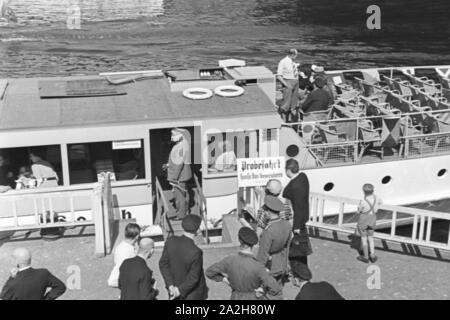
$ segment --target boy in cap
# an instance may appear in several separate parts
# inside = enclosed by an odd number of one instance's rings
[[[266,228],[261,235],[259,249],[257,255],[257,259],[269,270],[271,275],[282,285],[284,283],[288,273],[288,248],[292,236],[290,222],[280,218],[280,213],[284,208],[284,204],[276,197],[272,195],[267,195],[264,199],[264,208],[270,215],[270,219]]]
[[[309,269],[306,265],[302,264],[296,264],[292,266],[292,272],[294,276],[295,281],[295,285],[299,287],[300,291],[294,300],[345,300],[336,290],[330,283],[324,281],[320,282],[310,282],[312,275]]]
[[[197,215],[190,214],[185,217],[182,222],[182,227],[185,233],[181,236],[174,236],[170,237],[166,240],[162,255],[159,264],[160,270],[168,290],[170,299],[191,300],[206,300],[208,295],[208,290],[203,270],[203,251],[195,245],[194,240],[201,223],[201,218]]]
[[[358,215],[357,230],[361,237],[361,249],[363,253],[363,256],[358,256],[357,259],[365,263],[373,262],[373,263],[377,261],[377,257],[375,255],[375,251],[373,235],[376,222],[376,214],[378,210],[378,207],[382,204],[382,200],[374,194],[374,188],[372,184],[364,184],[363,187],[364,199],[360,201],[357,211]]]
[[[250,228],[246,227],[242,227],[239,231],[238,236],[240,244],[240,249],[239,253],[228,256],[219,262],[212,265],[206,271],[206,276],[211,279],[218,282],[224,282],[230,285],[232,291],[230,300],[243,300],[272,299],[282,299],[282,288],[277,282],[256,259],[253,254],[252,249],[258,242],[258,238],[256,232]]]
[[[192,176],[190,156],[190,144],[189,133],[187,130],[179,128],[174,128],[171,132],[171,139],[175,144],[171,150],[167,164],[163,166],[163,169],[167,169],[167,180],[172,185],[173,190],[175,213],[170,214],[170,218],[175,215],[180,221],[184,218],[188,209],[189,199],[189,195],[187,187],[187,183],[191,180]]]

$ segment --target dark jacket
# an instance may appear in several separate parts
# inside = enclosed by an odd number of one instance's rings
[[[187,140],[183,139],[175,144],[172,149],[170,153],[168,161],[167,174],[167,180],[173,182],[187,182],[192,178],[192,174],[190,160],[190,146]]]
[[[313,283],[309,282],[304,284],[299,293],[294,300],[345,300],[336,290],[332,285],[327,282],[321,282]]]
[[[165,282],[167,289],[172,285],[179,288],[181,299],[190,300],[202,300],[207,299],[208,294],[208,290],[203,270],[203,252],[195,244],[193,240],[183,235],[184,236],[173,236],[167,239],[163,251],[159,264],[160,270]]]
[[[301,108],[304,112],[309,113],[307,112],[320,111],[327,110],[329,106],[333,103],[333,100],[329,93],[324,89],[323,88],[319,89],[320,88],[313,90],[307,97],[305,101],[302,105]]]
[[[155,281],[152,277],[152,272],[148,267],[146,261],[140,255],[126,260],[121,264],[119,273],[119,288],[121,291],[121,300],[155,300],[158,293],[158,291],[153,288]]]
[[[0,298],[4,300],[53,300],[58,298],[66,291],[66,287],[64,283],[53,275],[46,269],[37,269],[29,268],[18,273],[14,278],[10,277],[4,286],[0,295]],[[49,287],[50,291],[46,292]]]
[[[285,188],[283,192],[283,197],[287,199],[291,202],[294,214],[293,223],[293,229],[303,229],[308,221],[309,219],[309,181],[306,175],[302,172],[291,180]]]
[[[223,281],[224,275],[226,275],[232,289],[231,300],[257,300],[255,289],[263,287],[268,297],[277,297],[282,298],[282,288],[273,277],[269,275],[269,274],[262,264],[258,262],[254,256],[243,252],[229,256],[209,267],[206,271],[206,276],[211,279],[218,282]]]

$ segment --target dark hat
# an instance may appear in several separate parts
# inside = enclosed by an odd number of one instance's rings
[[[293,276],[300,279],[305,281],[309,281],[312,277],[312,274],[307,265],[301,262],[293,260],[291,260],[291,269]]]
[[[266,195],[264,199],[264,205],[271,211],[278,213],[284,210],[284,206],[280,199],[278,197],[271,195]]]
[[[182,221],[182,228],[187,232],[191,233],[195,233],[198,229],[200,227],[201,221],[201,217],[197,215],[193,214],[188,214]]]
[[[325,86],[325,79],[324,79],[321,77],[317,77],[314,81],[314,83],[317,87],[322,88]]]
[[[250,246],[253,246],[257,244],[258,242],[258,237],[255,231],[248,227],[243,227],[239,230],[238,235],[238,237],[241,242]]]

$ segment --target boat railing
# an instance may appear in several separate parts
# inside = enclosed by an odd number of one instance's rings
[[[95,253],[99,256],[104,256],[112,251],[114,236],[114,208],[110,177],[109,173],[102,173],[98,183],[93,184],[93,188],[81,190],[73,190],[63,191],[59,188],[37,190],[33,193],[23,192],[0,195],[0,214],[1,222],[0,233],[13,234],[18,231],[30,231],[51,228],[62,230],[65,228],[82,227],[94,225],[95,229]]]
[[[308,151],[317,159],[316,167],[364,163],[366,150],[381,154],[380,161],[387,161],[446,154],[450,152],[450,125],[447,121],[450,116],[450,110],[432,110],[434,111],[403,113],[396,116],[386,116],[380,115],[349,118],[351,117],[291,123],[284,124],[285,126],[292,127],[302,138]],[[387,145],[383,143],[382,124],[385,119],[394,119],[399,119],[400,130]],[[428,133],[424,133],[424,125],[413,126],[412,118],[418,116],[429,120]],[[388,157],[384,158],[384,148],[392,150]],[[385,132],[384,138],[391,132]]]
[[[446,238],[442,238],[442,234],[433,235],[433,223],[439,221],[448,221],[450,224],[450,216],[448,213],[438,212],[410,207],[383,204],[379,206],[377,214],[377,226],[376,230],[384,229],[389,231],[383,232],[375,232],[374,237],[382,240],[386,240],[395,242],[422,246],[437,249],[450,250],[450,231],[446,234]],[[326,195],[317,193],[310,193],[310,217],[309,226],[321,228],[344,233],[354,234],[356,230],[356,210],[360,200],[342,197]],[[399,235],[399,226],[410,225],[412,230],[410,235]]]
[[[194,173],[194,179],[196,187],[195,192],[197,197],[197,201],[199,208],[199,213],[203,220],[204,226],[205,227],[204,232],[204,239],[206,244],[209,244],[210,242],[208,231],[208,226],[207,221],[208,223],[207,203],[206,198],[204,195],[203,190],[200,184],[198,177]]]
[[[170,209],[168,200],[166,198],[164,192],[160,183],[158,177],[155,178],[156,194],[156,201],[157,211],[155,220],[155,224],[161,226],[162,230],[170,234],[174,234],[174,230],[171,224],[170,220],[167,215]]]

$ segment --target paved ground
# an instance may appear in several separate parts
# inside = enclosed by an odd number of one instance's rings
[[[368,274],[368,266],[356,260],[356,251],[350,247],[350,243],[313,238],[312,242],[314,253],[310,258],[310,266],[313,273],[313,281],[326,280],[333,284],[346,299],[450,299],[450,263],[445,261],[401,254],[387,251],[378,251],[379,260],[376,265],[380,268],[381,278],[381,289],[369,289],[366,282],[373,272]],[[94,236],[89,236],[66,238],[51,242],[40,240],[27,240],[0,242],[0,282],[2,286],[8,276],[8,270],[12,267],[11,254],[12,250],[19,246],[24,246],[30,249],[33,254],[33,267],[47,267],[58,277],[67,280],[70,275],[66,272],[70,266],[79,266],[81,273],[81,290],[70,290],[61,298],[66,299],[117,299],[119,294],[118,290],[107,287],[106,281],[112,266],[112,257],[98,258],[94,257]],[[228,254],[235,252],[237,248],[204,249],[204,262],[205,268]],[[209,299],[229,299],[230,289],[222,283],[215,283],[208,280],[208,285],[210,289]],[[157,264],[162,250],[158,249],[148,264],[155,274],[157,282],[157,286],[161,292],[159,299],[167,299]],[[284,290],[285,299],[294,299],[297,289],[289,283]]]

